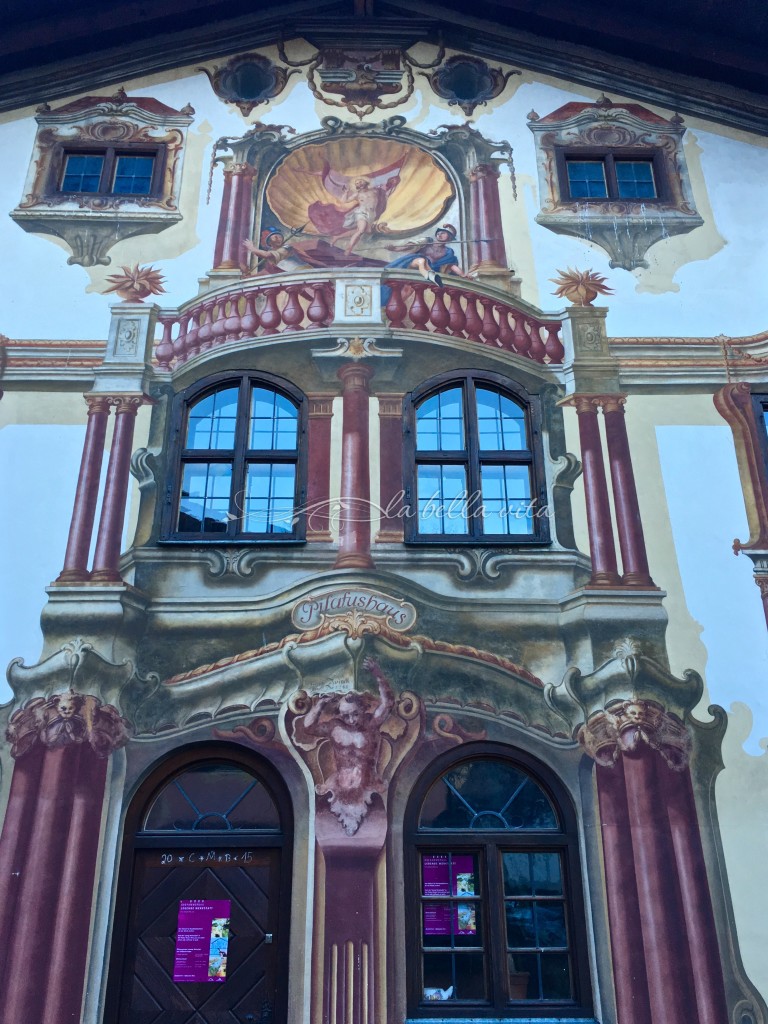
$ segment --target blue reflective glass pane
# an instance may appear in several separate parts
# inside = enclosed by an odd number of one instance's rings
[[[420,534],[466,534],[468,530],[468,518],[465,467],[456,465],[420,465],[417,469],[418,529]]]
[[[66,158],[64,174],[61,189],[67,192],[98,192],[104,161],[103,155],[68,154]]]
[[[483,530],[484,534],[532,535],[534,523],[531,502],[530,467],[526,465],[513,466],[492,465],[481,465],[481,478],[483,518]]]
[[[654,178],[652,161],[633,161],[617,160],[614,165],[617,179],[618,194],[620,198],[656,198],[657,192]]]
[[[434,829],[476,828],[513,831],[535,829],[558,829],[558,824],[554,809],[546,794],[530,776],[506,762],[493,759],[481,759],[462,763],[446,773],[431,786],[422,808],[419,827]],[[521,880],[518,884],[527,884],[524,865],[510,864]]]
[[[117,194],[146,195],[150,193],[154,166],[154,157],[148,156],[132,156],[118,155],[115,164],[115,173],[112,191]]]
[[[477,387],[476,392],[479,445],[481,451],[500,451],[522,450],[528,447],[524,410],[509,398],[489,389]]]
[[[231,466],[227,464],[199,463],[184,465],[179,509],[178,532],[201,533],[225,533],[229,517],[231,486]]]
[[[258,779],[244,770],[226,764],[207,764],[193,767],[167,784],[155,798],[146,816],[143,830],[177,832],[263,830],[274,832],[280,830],[279,814],[270,794]]]
[[[296,468],[293,463],[278,463],[272,464],[260,463],[248,465],[243,511],[244,515],[243,531],[253,533],[292,533],[294,526],[295,504],[295,478]]]
[[[191,406],[189,412],[187,438],[185,448],[201,450],[230,450],[234,448],[238,398],[238,388],[228,388],[206,396]]]
[[[276,392],[263,388],[254,388],[252,392],[249,448],[255,450],[293,450],[297,447],[298,409],[288,398]]]
[[[602,161],[584,161],[568,160],[566,164],[567,170],[570,194],[572,198],[607,198],[608,193],[607,188],[604,165]]]
[[[541,948],[567,948],[567,938],[564,903],[558,901],[536,901],[535,906],[536,932],[537,941],[535,945]]]
[[[416,415],[417,451],[462,451],[465,445],[464,436],[463,396],[461,388],[451,388],[427,399],[419,405]]]

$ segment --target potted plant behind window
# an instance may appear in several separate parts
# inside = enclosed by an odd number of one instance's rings
[[[509,997],[513,1000],[519,1000],[527,998],[529,980],[529,972],[525,971],[516,971],[513,954],[508,954]]]

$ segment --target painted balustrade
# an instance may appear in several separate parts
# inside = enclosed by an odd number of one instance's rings
[[[491,295],[480,285],[446,284],[441,290],[428,283],[388,276],[384,279],[391,292],[384,310],[386,318],[393,329],[424,331],[472,341],[508,351],[542,364],[561,364],[564,357],[564,349],[560,337],[561,322],[544,320],[521,308],[513,301],[500,298],[497,292]]]
[[[197,297],[177,310],[162,310],[158,319],[163,332],[154,352],[160,369],[167,370],[213,348],[242,340],[330,328],[334,314],[336,272],[272,275],[246,280],[229,288]],[[385,271],[381,278],[390,290],[382,312],[385,325],[395,330],[423,332],[466,340],[518,355],[544,365],[562,363],[564,356],[560,321],[544,320],[519,301],[482,285],[453,278],[441,289],[411,273],[392,275]]]

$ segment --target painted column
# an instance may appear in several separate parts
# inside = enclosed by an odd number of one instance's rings
[[[79,1024],[84,983],[108,755],[128,742],[127,724],[112,705],[104,705],[97,697],[69,692],[47,698],[34,698],[12,716],[8,729],[12,756],[17,759],[11,782],[10,806],[13,810],[0,837],[0,864],[11,866],[12,884],[2,895],[0,920],[13,940],[0,946],[0,1021],[36,1021],[42,1024]]]
[[[330,393],[308,395],[309,407],[308,446],[308,471],[306,497],[307,514],[306,527],[306,540],[318,542],[332,540],[329,525],[329,510],[331,455],[331,432],[334,394]]]
[[[380,495],[381,517],[380,528],[376,537],[376,542],[402,542],[404,534],[402,512],[403,506],[403,394],[379,394],[380,448],[379,456],[380,466]]]
[[[374,374],[372,369],[358,363],[347,363],[340,367],[337,374],[343,384],[342,459],[339,552],[333,568],[371,568],[375,565],[370,555],[371,527],[369,448],[369,397],[368,382]]]
[[[643,587],[655,587],[650,575],[625,420],[624,405],[627,396],[619,395],[600,396],[605,421],[606,435],[623,572],[622,581],[624,585]]]
[[[250,188],[256,170],[248,164],[232,164],[224,169],[224,186],[219,223],[215,247],[214,270],[240,270],[243,261],[242,241],[249,236]]]
[[[111,451],[108,466],[91,579],[96,582],[120,582],[119,564],[122,530],[125,514],[134,428],[137,411],[145,396],[123,396],[116,399],[116,417]]]
[[[640,915],[623,767],[621,761],[610,767],[596,767],[610,936],[618,1020],[622,1024],[649,1024],[651,1019],[644,951],[637,937],[641,935]]]
[[[291,697],[285,719],[286,733],[295,752],[311,772],[316,799],[315,828],[316,853],[311,1012],[308,1019],[317,1024],[379,1024],[392,1018],[387,1015],[386,967],[387,893],[386,888],[387,792],[398,768],[423,730],[423,706],[415,694],[407,691],[397,696],[378,663],[369,657],[362,664],[378,683],[378,694],[356,689],[311,695],[302,690]]]
[[[727,1017],[722,967],[689,768],[690,738],[684,723],[653,700],[633,699],[610,705],[610,710],[594,713],[579,734],[582,743],[597,763],[596,776],[603,828],[604,857],[619,1024],[717,1024]]]
[[[472,238],[470,242],[470,261],[473,270],[488,268],[492,270],[506,269],[506,259],[498,184],[500,173],[494,165],[489,163],[479,163],[469,172],[470,190],[470,208],[472,216]]]
[[[88,415],[84,445],[77,485],[63,569],[57,578],[56,583],[82,582],[88,578],[88,559],[93,529],[107,424],[111,401],[110,397],[97,395],[85,395],[85,400],[88,406]]]
[[[611,587],[620,585],[621,581],[618,573],[608,492],[595,400],[592,396],[576,395],[571,400],[577,411],[583,469],[590,551],[593,567],[590,587]]]

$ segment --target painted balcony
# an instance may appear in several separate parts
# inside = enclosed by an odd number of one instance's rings
[[[548,316],[509,293],[472,280],[446,276],[443,288],[438,288],[413,271],[356,272],[353,268],[342,271],[317,271],[268,275],[240,280],[203,293],[176,309],[162,309],[158,317],[163,333],[154,350],[159,370],[175,370],[192,358],[211,349],[238,342],[311,333],[319,337],[343,334],[420,334],[459,339],[505,351],[543,365],[561,365],[564,355],[560,318]],[[380,320],[337,314],[337,283],[352,279],[372,284],[377,297],[382,284],[391,291],[383,294]]]

